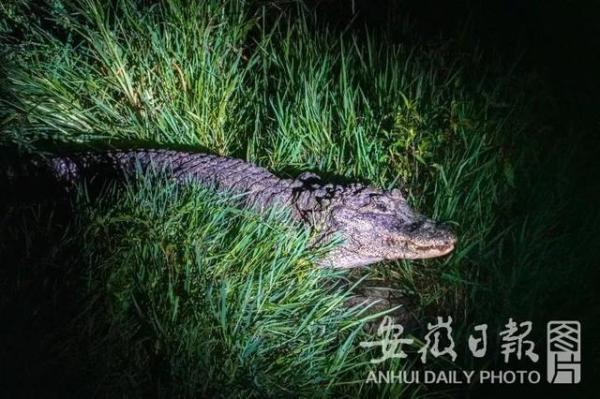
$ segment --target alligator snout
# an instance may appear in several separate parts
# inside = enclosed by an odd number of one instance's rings
[[[417,258],[428,258],[446,255],[452,251],[456,243],[456,237],[448,225],[444,223],[440,223],[428,219],[418,222],[418,226],[411,226],[412,235],[409,240],[409,246],[415,254]]]
[[[449,253],[453,250],[456,243],[456,237],[448,225],[424,218],[421,218],[411,223],[402,224],[397,227],[397,233],[392,236],[385,239],[385,243],[390,250],[387,259],[405,258],[406,259],[423,259],[436,257],[445,255]],[[400,257],[396,252],[402,252]]]

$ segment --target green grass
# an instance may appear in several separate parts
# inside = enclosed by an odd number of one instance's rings
[[[360,355],[351,344],[359,330],[359,310],[342,307],[347,292],[338,273],[314,268],[311,261],[318,255],[307,249],[308,233],[282,215],[275,214],[262,220],[250,211],[241,211],[215,195],[199,189],[178,190],[172,186],[156,187],[146,180],[141,184],[130,186],[117,207],[111,201],[90,209],[84,243],[102,243],[89,246],[88,251],[101,260],[90,273],[89,284],[93,291],[103,293],[93,313],[101,312],[88,329],[96,330],[109,320],[119,326],[130,326],[131,332],[146,327],[148,342],[134,340],[135,346],[125,351],[136,355],[124,369],[145,370],[135,379],[151,381],[154,387],[162,379],[168,388],[164,393],[194,397],[199,391],[208,396],[278,396],[295,392],[310,396],[315,395],[318,385],[325,389],[346,371],[347,363],[354,364],[360,360]],[[150,365],[157,354],[164,357],[159,375],[152,374]],[[132,343],[124,331],[116,331],[115,338],[124,347]],[[105,361],[115,373],[119,364],[111,351]],[[116,392],[128,382],[123,378],[111,381]]]
[[[189,396],[261,397],[300,394],[307,396],[421,394],[425,391],[400,385],[364,386],[371,355],[357,346],[359,340],[371,338],[361,327],[371,315],[342,306],[354,281],[364,279],[389,283],[411,299],[415,308],[408,309],[417,319],[437,315],[453,315],[457,337],[463,337],[470,323],[485,322],[500,328],[508,315],[535,318],[535,306],[520,306],[522,300],[538,301],[561,266],[560,248],[553,245],[569,232],[547,236],[553,227],[551,215],[561,207],[560,199],[543,207],[518,208],[517,201],[528,201],[521,186],[539,184],[526,168],[537,167],[531,102],[524,93],[528,83],[484,67],[479,53],[444,52],[445,44],[434,47],[414,43],[388,44],[384,33],[342,32],[323,26],[301,5],[278,7],[242,2],[199,2],[185,8],[178,0],[141,8],[126,0],[112,5],[83,1],[49,3],[48,8],[29,10],[27,1],[2,5],[4,54],[0,144],[24,152],[42,152],[61,146],[93,147],[143,145],[162,147],[184,145],[217,154],[241,157],[286,176],[304,169],[385,187],[403,186],[415,208],[435,218],[452,222],[460,240],[454,255],[440,260],[396,263],[348,273],[316,269],[312,262],[318,254],[306,248],[308,233],[277,212],[265,219],[235,207],[232,201],[194,187],[179,189],[150,176],[91,200],[81,194],[75,202],[76,216],[59,240],[50,223],[47,209],[12,207],[6,214],[4,248],[18,261],[6,273],[11,279],[23,272],[18,265],[47,269],[65,263],[76,289],[71,293],[82,307],[65,313],[68,329],[81,332],[76,340],[63,331],[44,350],[77,370],[71,378],[106,396],[117,393]],[[30,240],[42,246],[39,256],[31,256],[31,248],[21,242]],[[396,362],[389,367],[414,367],[410,362]],[[547,174],[562,172],[559,164]],[[88,353],[82,361],[75,354]]]

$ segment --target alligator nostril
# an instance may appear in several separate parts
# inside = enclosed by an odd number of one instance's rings
[[[456,237],[452,230],[450,225],[448,223],[440,222],[441,223],[437,223],[435,227],[438,232],[438,233],[444,240],[453,245],[456,241]]]
[[[451,227],[449,223],[443,222],[437,222],[436,224],[436,228],[440,230],[448,231],[449,232],[451,231]]]
[[[408,230],[411,232],[413,232],[417,230],[422,228],[424,224],[424,222],[423,221],[419,221],[413,223],[408,226]]]

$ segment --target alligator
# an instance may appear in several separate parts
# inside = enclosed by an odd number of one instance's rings
[[[106,174],[132,178],[140,171],[158,171],[167,178],[182,183],[195,182],[222,192],[236,194],[245,205],[261,212],[280,206],[289,209],[292,217],[315,231],[315,244],[322,245],[339,236],[340,242],[319,261],[318,266],[340,268],[351,268],[367,266],[378,262],[405,259],[422,259],[443,256],[453,251],[456,239],[448,227],[427,218],[413,211],[399,189],[387,191],[359,183],[345,184],[324,183],[318,175],[309,172],[303,173],[293,179],[279,178],[266,169],[238,159],[194,152],[159,149],[132,149],[128,150],[90,151],[51,156],[35,161],[35,168],[43,167],[61,184],[70,185],[84,179],[92,179]]]

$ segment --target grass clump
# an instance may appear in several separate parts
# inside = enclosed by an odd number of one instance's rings
[[[14,106],[28,115],[28,130],[20,134],[21,140],[48,137],[54,140],[85,143],[101,140],[149,141],[155,143],[172,143],[201,145],[222,152],[234,145],[232,141],[246,127],[239,111],[244,108],[239,89],[245,76],[241,50],[253,21],[233,2],[228,2],[224,8],[217,2],[200,2],[186,6],[173,2],[141,11],[131,2],[117,2],[113,6],[91,1],[83,1],[71,6],[49,9],[50,17],[66,33],[59,37],[38,31],[32,34],[44,42],[29,42],[34,58],[28,61],[35,68],[10,75],[11,90],[29,94],[20,96]]]
[[[325,396],[347,371],[347,362],[354,364],[360,356],[353,342],[360,329],[359,308],[349,309],[342,306],[349,293],[338,273],[314,268],[311,261],[317,254],[307,248],[309,238],[307,232],[277,212],[263,220],[251,212],[238,209],[233,202],[196,187],[183,189],[170,185],[158,185],[149,179],[129,187],[126,191],[95,204],[84,212],[84,254],[94,254],[87,275],[91,292],[103,292],[90,307],[93,316],[84,318],[86,331],[106,331],[112,345],[95,354],[105,369],[100,371],[114,376],[110,384],[115,393],[133,381],[136,392],[183,396],[259,397],[288,395]]]

